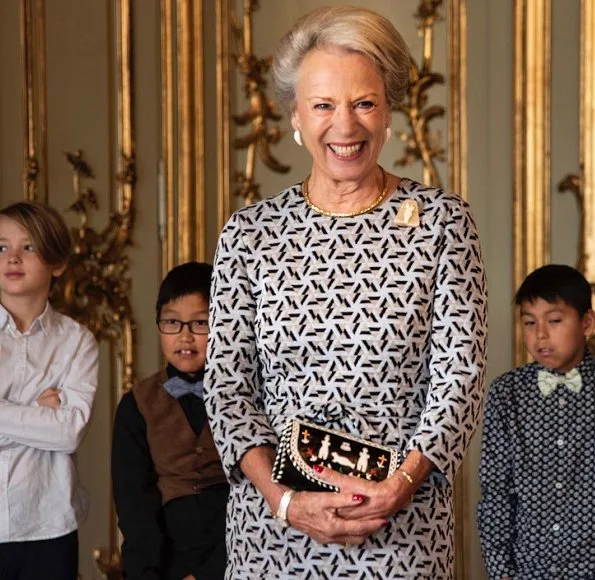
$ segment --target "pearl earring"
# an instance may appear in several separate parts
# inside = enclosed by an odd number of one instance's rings
[[[294,132],[293,137],[298,146],[303,146],[303,143],[300,131],[298,130],[300,129],[296,129]]]
[[[388,127],[386,129],[385,143],[386,143],[390,140],[392,133],[391,129],[392,128]]]

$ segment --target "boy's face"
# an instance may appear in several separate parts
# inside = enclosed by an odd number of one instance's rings
[[[45,264],[39,256],[26,230],[15,221],[5,216],[0,216],[0,297],[5,305],[13,299],[27,298],[33,300],[46,300],[50,287],[52,276],[59,276],[63,271],[65,267],[53,268]]]
[[[581,318],[576,310],[563,301],[559,300],[552,303],[545,301],[541,297],[532,302],[523,302],[520,307],[521,321],[525,345],[533,358],[544,367],[564,374],[577,366],[583,358],[587,338],[591,335],[594,328],[594,313],[590,310]]]
[[[179,334],[165,334],[160,332],[160,342],[163,353],[168,362],[182,372],[193,374],[203,369],[205,365],[208,334],[199,335],[191,333],[188,325],[184,325]],[[201,295],[197,293],[180,297],[176,300],[167,303],[162,307],[159,319],[164,320],[178,320],[184,322],[195,320],[208,322],[208,301]]]

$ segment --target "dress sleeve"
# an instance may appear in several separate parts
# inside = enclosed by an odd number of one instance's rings
[[[62,384],[56,385],[60,390],[61,406],[55,409],[33,405],[25,405],[5,400],[0,400],[0,434],[13,442],[42,450],[69,453],[75,452],[86,431],[92,408],[98,381],[98,345],[91,333],[85,329],[77,345],[72,365]]]
[[[477,520],[483,555],[489,577],[499,579],[505,576],[513,577],[515,572],[512,547],[515,535],[516,496],[511,483],[513,479],[513,465],[511,459],[514,455],[512,440],[509,427],[505,390],[496,380],[489,392],[485,411],[480,469],[481,498],[477,512]]]
[[[111,463],[113,492],[119,527],[124,537],[122,552],[125,577],[130,580],[158,580],[163,577],[162,563],[164,546],[161,496],[157,486],[157,478],[146,437],[146,423],[136,404],[133,393],[129,392],[123,396],[116,411],[112,445],[112,458]]]
[[[425,406],[415,432],[408,444],[408,450],[417,449],[433,462],[451,485],[480,418],[483,401],[487,328],[487,295],[485,275],[477,230],[467,203],[455,198],[445,219],[442,247],[437,256],[438,263],[434,296],[429,365],[430,383]]]
[[[260,383],[254,324],[256,309],[256,298],[252,292],[248,268],[248,253],[244,243],[238,215],[234,214],[224,229],[219,239],[214,267],[211,295],[209,341],[205,379],[205,403],[212,433],[228,479],[237,482],[242,477],[238,465],[244,454],[253,447],[277,444],[277,436],[256,404],[259,397]]]

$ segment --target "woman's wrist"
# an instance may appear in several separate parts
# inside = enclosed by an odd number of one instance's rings
[[[389,480],[394,493],[397,510],[401,509],[412,501],[414,494],[433,469],[433,463],[417,450],[412,450],[407,456],[404,462],[399,466],[394,474]]]
[[[406,481],[411,486],[414,492],[422,484],[434,468],[434,464],[418,450],[411,450],[408,454],[404,462],[397,469],[397,475]]]

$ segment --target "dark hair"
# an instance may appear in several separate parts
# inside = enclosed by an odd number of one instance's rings
[[[520,305],[526,302],[533,302],[540,298],[550,303],[560,300],[575,309],[581,318],[591,307],[592,290],[589,283],[581,273],[576,269],[566,265],[550,264],[536,269],[527,276],[519,288],[515,296],[515,304]]]
[[[172,268],[161,283],[156,304],[156,311],[157,317],[159,317],[163,306],[182,297],[192,294],[200,294],[208,303],[210,300],[210,288],[212,272],[212,265],[205,263],[191,261]]]
[[[42,262],[51,267],[65,266],[72,252],[72,239],[68,228],[61,214],[51,206],[35,202],[22,201],[10,205],[0,210],[0,215],[13,220],[26,230]]]

